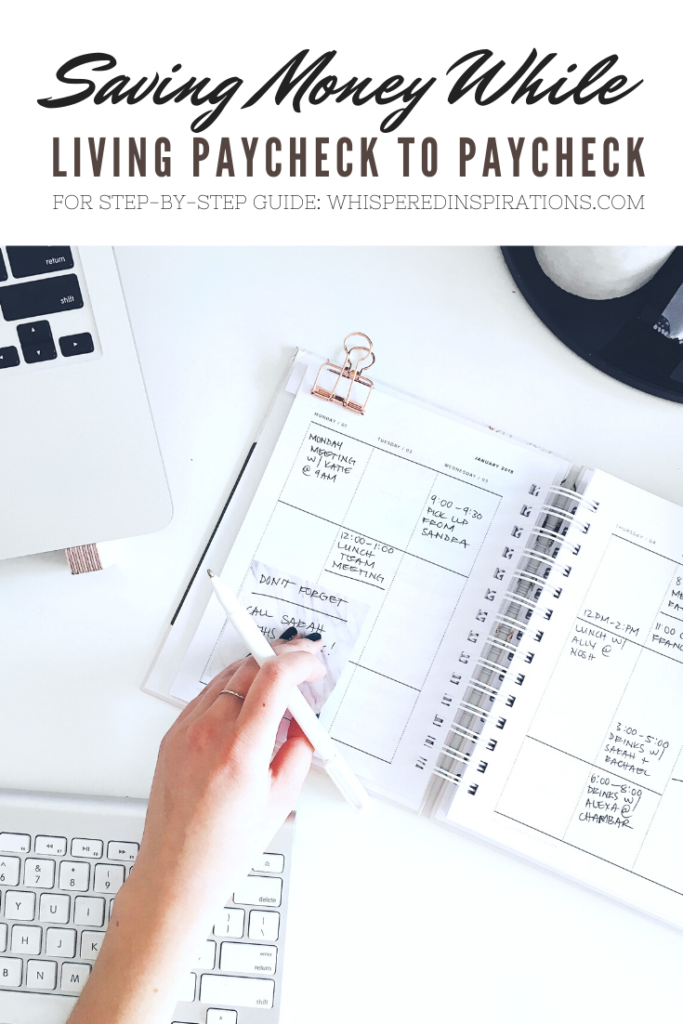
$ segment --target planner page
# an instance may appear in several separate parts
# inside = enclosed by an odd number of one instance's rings
[[[495,594],[504,590],[514,555],[530,531],[529,505],[565,474],[569,464],[545,452],[375,389],[362,416],[311,395],[311,375],[303,382],[222,575],[232,588],[239,591],[256,560],[270,567],[271,574],[292,574],[324,593],[336,593],[368,610],[348,663],[322,709],[321,719],[356,771],[378,791],[418,807],[453,712],[455,688],[450,681],[459,661],[475,657],[483,618],[489,614]],[[211,601],[171,693],[188,700],[211,677],[207,667],[225,618]],[[334,635],[334,619],[321,617],[326,644]],[[236,646],[234,657],[243,655],[243,645]]]
[[[683,509],[602,473],[595,474],[585,494],[599,503],[598,511],[580,510],[570,535],[580,546],[568,578],[558,570],[538,604],[556,606],[554,615],[520,644],[521,686],[514,665],[497,701],[499,709],[486,724],[477,755],[457,791],[447,818],[539,859],[680,925],[683,919]]]

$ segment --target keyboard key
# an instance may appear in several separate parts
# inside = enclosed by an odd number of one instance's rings
[[[206,1024],[238,1024],[237,1011],[228,1009],[223,1009],[211,1008],[207,1010],[206,1020]]]
[[[36,894],[31,892],[7,891],[5,901],[5,911],[4,915],[7,920],[32,921],[35,916],[35,908]]]
[[[221,942],[220,969],[231,973],[271,975],[275,974],[277,955],[277,947],[269,945],[259,945],[246,943],[228,942]]]
[[[22,352],[25,362],[29,364],[56,359],[57,353],[53,341],[48,342],[28,342],[22,345]]]
[[[67,851],[67,841],[65,837],[45,836],[36,836],[34,846],[34,853],[41,855],[64,856]]]
[[[233,902],[240,904],[255,905],[267,905],[277,907],[281,905],[282,893],[282,880],[278,878],[268,878],[256,876],[248,876],[238,886],[233,896]]]
[[[28,363],[33,363],[55,359],[57,354],[49,322],[45,320],[17,326],[17,331],[24,359]]]
[[[0,853],[25,853],[30,851],[30,844],[31,840],[29,835],[4,832],[0,834]]]
[[[54,347],[52,331],[49,323],[46,319],[29,323],[21,324],[17,325],[17,334],[22,347],[26,344],[37,343],[49,343]]]
[[[15,346],[9,346],[0,348],[0,369],[10,367],[14,367],[20,365],[20,360],[18,351]]]
[[[277,940],[279,936],[280,920],[280,914],[275,911],[251,911],[249,919],[249,930],[248,937],[251,939],[273,941]]]
[[[95,868],[93,890],[99,893],[105,893],[116,894],[123,883],[125,878],[125,867],[118,865],[97,864]]]
[[[101,945],[105,932],[83,931],[81,937],[81,958],[88,960],[95,960],[100,952]]]
[[[55,877],[55,861],[29,858],[28,858],[25,860],[24,875],[24,884],[36,888],[53,888]]]
[[[74,264],[70,247],[58,246],[7,246],[7,254],[12,273],[15,278],[20,278],[39,275],[47,273],[53,273],[73,268]]]
[[[43,990],[54,990],[56,986],[57,974],[57,965],[54,961],[34,960],[29,960],[27,964],[25,984],[27,988]]]
[[[281,874],[284,870],[284,856],[279,854],[264,853],[252,867],[252,871],[275,874]]]
[[[94,351],[94,342],[90,333],[85,332],[83,333],[61,337],[59,340],[59,344],[62,355],[67,357],[82,354],[90,353]]]
[[[203,944],[199,955],[195,961],[194,966],[202,970],[210,971],[214,969],[216,960],[216,944],[213,940],[208,940]]]
[[[73,273],[58,277],[6,286],[0,289],[0,306],[5,320],[12,321],[31,318],[83,307],[83,299],[77,277]]]
[[[113,841],[108,843],[107,854],[107,859],[115,861],[133,862],[136,858],[139,850],[139,844],[130,842],[119,842]]]
[[[74,901],[74,912],[73,923],[77,925],[88,925],[92,927],[100,927],[104,924],[105,906],[105,900],[100,897],[76,897]]]
[[[55,956],[65,958],[70,958],[76,956],[76,946],[77,934],[74,929],[54,928],[47,928],[45,935],[45,953],[49,956]]]
[[[18,958],[14,958],[0,957],[0,988],[5,987],[19,987],[21,983],[22,971],[22,960]]]
[[[0,884],[10,886],[19,884],[19,878],[21,862],[20,858],[10,857],[4,857],[0,856]]]
[[[15,953],[34,954],[39,954],[41,950],[42,940],[42,929],[37,926],[14,925],[12,929],[11,951]]]
[[[218,937],[242,938],[244,933],[245,912],[241,909],[225,908],[221,913],[218,920],[214,926],[214,932]]]
[[[63,963],[61,970],[61,990],[68,993],[80,994],[86,982],[91,971],[91,966],[86,964],[73,963]]]
[[[8,925],[4,923],[0,923],[0,953],[5,952],[7,948]]]
[[[71,897],[67,895],[55,894],[56,895],[41,894],[40,898],[39,913],[39,921],[44,922],[62,924],[68,923],[70,914],[70,907]]]
[[[0,282],[7,280],[8,276],[7,271],[2,253],[0,251]]]
[[[90,839],[74,838],[71,845],[71,855],[75,857],[79,857],[91,859],[101,859],[103,852],[103,841]]]
[[[73,862],[63,861],[60,866],[59,879],[59,888],[67,890],[87,891],[89,886],[90,865],[86,862]]]
[[[203,975],[201,981],[201,988],[200,1001],[203,1003],[233,1006],[260,1008],[269,1008],[273,1006],[274,992],[274,980],[223,977],[216,975]]]

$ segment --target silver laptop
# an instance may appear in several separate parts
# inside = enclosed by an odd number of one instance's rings
[[[1,246],[0,251],[0,525],[0,559],[149,533],[166,525],[173,511],[113,251],[109,248]]]

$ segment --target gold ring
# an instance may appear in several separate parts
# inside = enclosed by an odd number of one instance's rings
[[[229,694],[237,697],[242,700],[245,699],[244,695],[227,688],[220,691],[219,695],[225,694]]]

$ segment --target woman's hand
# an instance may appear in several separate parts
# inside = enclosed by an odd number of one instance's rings
[[[181,884],[193,906],[205,902],[214,907],[217,896],[224,902],[235,879],[246,873],[290,812],[311,764],[312,746],[293,722],[289,737],[271,762],[276,733],[287,706],[289,692],[296,684],[321,678],[326,671],[314,653],[322,644],[298,640],[274,645],[279,656],[259,670],[250,656],[222,671],[199,697],[186,707],[162,742],[150,798],[143,842],[134,873],[159,879],[160,871],[168,888]],[[223,691],[226,687],[245,696],[244,701]]]
[[[178,989],[188,974],[218,912],[290,812],[311,764],[312,747],[293,721],[286,741],[272,759],[276,734],[293,686],[323,677],[325,668],[315,655],[322,643],[299,639],[273,644],[278,656],[259,669],[251,656],[222,671],[201,694],[184,709],[161,743],[139,856],[130,877],[117,895],[108,931],[92,975],[72,1015],[72,1024],[96,1021],[100,1024],[151,1024],[171,1019]],[[223,691],[226,687],[244,696],[244,700]]]

